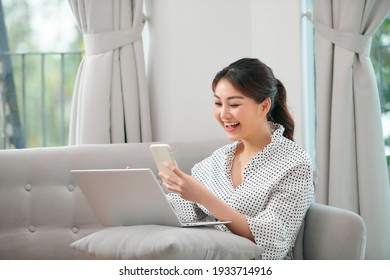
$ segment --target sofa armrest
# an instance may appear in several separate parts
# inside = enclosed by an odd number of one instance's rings
[[[338,260],[342,259],[347,260],[360,259],[364,259],[366,246],[366,228],[363,219],[357,214],[347,210],[321,204],[317,203],[312,203],[307,213],[305,221],[305,227],[303,245],[303,253],[304,259]]]

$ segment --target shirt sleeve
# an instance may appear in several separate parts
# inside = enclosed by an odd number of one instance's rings
[[[181,222],[196,221],[200,221],[204,220],[207,216],[199,207],[197,204],[191,201],[186,200],[182,198],[178,194],[174,193],[168,193],[166,196],[179,218]]]
[[[265,251],[261,258],[266,259],[283,259],[286,254],[290,251],[295,242],[296,237],[298,233],[307,210],[309,207],[314,195],[314,190],[311,165],[301,164],[293,167],[287,171],[278,184],[276,184],[269,197],[266,206],[264,210],[260,212],[255,216],[246,216],[248,224],[257,244],[263,246]]]
[[[191,201],[186,200],[180,197],[180,195],[173,193],[168,193],[167,197],[179,218],[182,222],[187,221],[202,221],[209,217],[209,213],[204,212],[200,206],[196,203]],[[213,160],[215,152],[212,155],[204,159],[193,166],[191,170],[191,175],[198,179],[201,183],[205,184],[209,180],[211,176],[210,169],[214,166]]]

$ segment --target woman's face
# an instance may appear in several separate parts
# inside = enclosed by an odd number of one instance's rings
[[[253,137],[258,139],[259,135],[261,135],[263,127],[262,122],[267,122],[267,113],[269,109],[268,99],[258,105],[252,98],[247,97],[239,91],[228,81],[224,79],[221,79],[216,86],[214,96],[215,99],[214,112],[215,117],[227,134],[228,138],[233,141],[242,140],[249,140]]]

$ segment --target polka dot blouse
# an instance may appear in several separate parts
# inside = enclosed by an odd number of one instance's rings
[[[237,188],[232,185],[231,170],[238,141],[227,145],[215,151],[211,156],[196,164],[192,169],[192,175],[201,181],[205,187],[226,203],[246,216],[248,224],[257,244],[261,246],[266,250],[260,258],[265,259],[283,259],[290,255],[305,214],[313,198],[314,192],[311,161],[305,151],[296,144],[283,136],[284,127],[278,124],[270,123],[272,134],[272,139],[270,144],[252,158],[243,171],[243,181]],[[204,206],[182,199],[178,194],[168,194],[169,198],[181,220],[203,220],[211,217],[211,213]],[[229,231],[227,227],[222,224],[215,227],[224,231]]]

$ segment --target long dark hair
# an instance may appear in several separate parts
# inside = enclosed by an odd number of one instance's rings
[[[286,103],[286,90],[284,86],[274,75],[271,69],[265,64],[259,60],[254,58],[244,58],[232,63],[217,73],[212,83],[212,89],[214,92],[218,83],[221,79],[225,79],[231,83],[234,87],[247,97],[254,99],[256,103],[260,104],[267,98],[271,98],[271,107],[267,117],[268,120],[283,125],[285,129],[284,136],[293,141],[294,129],[295,125]]]

